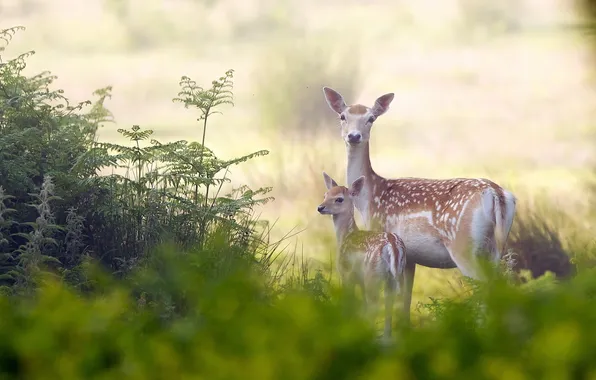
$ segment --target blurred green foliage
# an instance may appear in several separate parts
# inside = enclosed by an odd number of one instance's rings
[[[410,329],[400,328],[392,345],[381,344],[370,324],[358,317],[354,304],[335,290],[329,289],[331,297],[328,301],[319,300],[303,288],[276,294],[252,258],[219,238],[213,238],[204,248],[183,251],[171,246],[153,251],[152,259],[123,281],[88,271],[94,290],[82,295],[54,278],[41,278],[42,285],[31,298],[8,296],[0,298],[3,316],[0,320],[0,369],[5,377],[78,379],[83,378],[194,378],[217,379],[253,378],[266,379],[372,379],[392,378],[479,379],[591,378],[596,375],[596,365],[591,356],[596,344],[596,309],[594,305],[596,278],[591,270],[559,285],[551,275],[517,288],[498,278],[487,286],[474,285],[474,291],[463,299],[436,302],[433,312],[434,320]]]

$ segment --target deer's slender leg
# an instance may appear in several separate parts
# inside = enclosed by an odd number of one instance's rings
[[[388,339],[391,335],[392,329],[392,319],[394,310],[394,302],[397,284],[395,283],[396,279],[392,277],[388,276],[385,282],[384,297],[385,295],[385,314],[384,337]]]
[[[404,320],[404,323],[409,325],[410,321],[411,306],[413,289],[416,266],[415,262],[407,262],[406,267],[404,273],[405,277],[404,281],[404,285],[401,292],[402,294],[402,298],[403,308],[402,312]]]

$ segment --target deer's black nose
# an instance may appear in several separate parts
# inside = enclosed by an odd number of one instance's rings
[[[358,132],[351,132],[347,135],[349,142],[355,143],[360,142],[361,138],[361,134]]]
[[[317,211],[320,212],[324,210],[325,208],[325,206],[321,205],[317,207]]]

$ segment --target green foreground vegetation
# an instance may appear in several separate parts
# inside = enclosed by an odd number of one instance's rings
[[[591,357],[596,345],[596,277],[589,265],[592,252],[574,252],[584,265],[574,276],[561,282],[549,274],[517,286],[498,276],[487,285],[469,283],[461,297],[422,304],[428,315],[408,328],[397,323],[393,344],[381,344],[376,328],[360,317],[358,304],[342,294],[328,274],[312,271],[295,255],[281,251],[282,242],[270,242],[267,222],[254,217],[255,206],[271,201],[268,188],[252,189],[244,186],[222,195],[222,184],[228,181],[228,168],[269,153],[261,150],[244,157],[223,160],[208,148],[208,121],[233,103],[233,70],[204,88],[186,76],[181,79],[177,101],[198,113],[201,142],[176,141],[168,144],[151,139],[152,131],[135,126],[117,131],[130,142],[129,146],[97,142],[97,130],[113,117],[103,104],[112,91],[109,87],[96,91],[96,101],[72,106],[62,92],[50,89],[54,78],[47,72],[29,78],[23,75],[28,54],[0,59],[0,305],[0,371],[2,377],[76,379],[105,378],[148,379],[157,378],[254,379],[475,379],[596,378],[596,364]],[[19,28],[0,31],[0,40],[8,43]],[[529,225],[525,238],[536,231]],[[107,169],[115,174],[98,176]]]

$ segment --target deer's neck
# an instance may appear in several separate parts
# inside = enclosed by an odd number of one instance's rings
[[[364,186],[360,194],[355,200],[355,205],[361,214],[368,229],[370,227],[369,202],[373,195],[374,183],[378,180],[379,176],[373,171],[370,159],[369,146],[369,142],[365,142],[354,146],[354,145],[347,144],[347,176],[348,186],[361,176],[365,176]]]
[[[366,183],[370,183],[369,179],[371,179],[376,176],[372,168],[369,150],[369,142],[365,142],[358,145],[353,145],[347,144],[347,154],[348,158],[347,173],[347,179],[350,184],[361,176],[366,176]]]
[[[353,232],[358,230],[354,217],[354,211],[347,212],[349,213],[339,214],[333,215],[333,220],[336,233],[336,237],[337,241],[338,249],[341,249],[342,246],[347,237]]]

